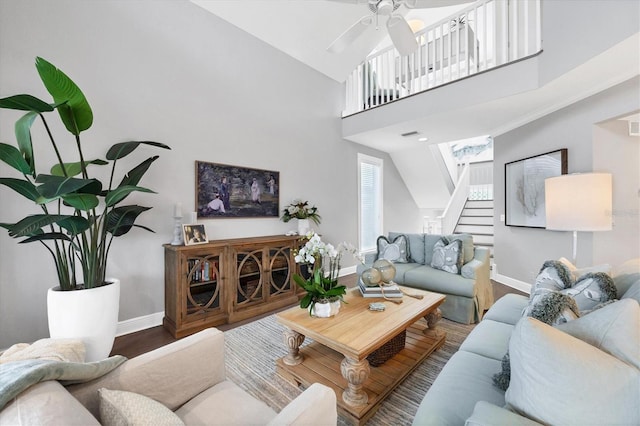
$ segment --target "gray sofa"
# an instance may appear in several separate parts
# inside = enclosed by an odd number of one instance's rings
[[[523,311],[529,301],[528,297],[512,294],[505,295],[496,302],[449,360],[422,400],[414,419],[413,425],[469,425],[606,424],[640,424],[640,273],[631,280],[627,277],[614,278],[620,299],[575,320],[553,327],[529,317],[523,317]],[[510,356],[511,379],[506,393],[493,384],[493,376],[502,370],[501,362],[508,349]]]
[[[432,268],[431,264],[434,245],[443,235],[427,234],[413,234],[390,232],[388,238],[391,242],[401,235],[406,235],[408,242],[410,259],[410,263],[394,263],[396,270],[394,281],[405,286],[436,292],[446,295],[445,301],[440,307],[443,317],[457,322],[466,324],[478,322],[482,319],[483,312],[489,308],[494,302],[490,278],[490,254],[487,248],[474,246],[472,236],[468,234],[459,234],[451,236],[461,240],[463,244],[464,264],[460,274],[453,274],[445,271]],[[358,276],[376,260],[377,253],[366,254],[364,264],[357,267]]]

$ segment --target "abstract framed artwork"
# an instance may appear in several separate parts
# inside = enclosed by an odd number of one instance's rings
[[[559,150],[546,153],[511,162],[505,164],[505,225],[510,226],[540,228],[546,228],[545,205],[545,179],[567,173],[567,149],[559,149]]]
[[[198,218],[240,218],[279,217],[279,172],[206,162],[196,161],[196,209]]]

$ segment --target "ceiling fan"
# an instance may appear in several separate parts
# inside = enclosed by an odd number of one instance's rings
[[[332,0],[337,2],[356,4],[366,3],[371,13],[361,18],[335,40],[326,50],[333,53],[339,53],[352,43],[366,30],[368,26],[375,22],[377,27],[379,16],[388,17],[386,24],[388,33],[395,47],[401,55],[408,55],[414,52],[418,47],[416,39],[409,25],[404,16],[399,13],[394,13],[399,7],[404,6],[410,9],[421,8],[428,8],[450,6],[469,2],[471,0]]]

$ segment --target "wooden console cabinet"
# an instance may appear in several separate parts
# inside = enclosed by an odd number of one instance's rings
[[[177,339],[209,327],[242,320],[297,303],[299,291],[292,278],[297,269],[293,253],[299,242],[299,236],[268,236],[210,241],[206,244],[187,246],[164,245],[165,253],[165,316],[162,324]]]

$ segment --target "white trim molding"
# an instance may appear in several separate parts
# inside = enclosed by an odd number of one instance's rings
[[[122,321],[118,323],[116,331],[116,336],[120,336],[128,334],[147,329],[153,327],[157,326],[162,325],[162,320],[164,316],[164,311],[151,314]]]
[[[531,288],[531,284],[506,276],[496,273],[493,279],[501,284],[508,286],[525,293],[530,294]]]

